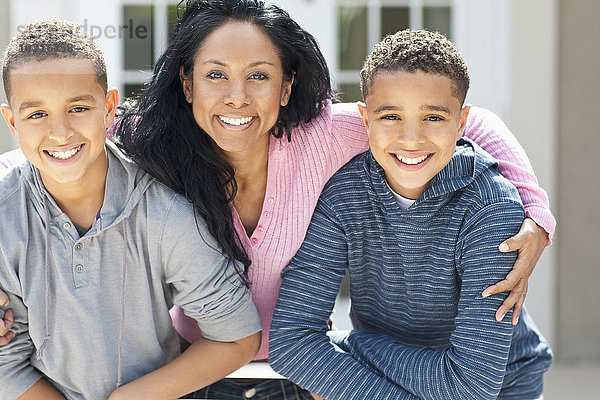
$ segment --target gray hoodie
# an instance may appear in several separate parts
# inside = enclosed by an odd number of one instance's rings
[[[205,338],[220,341],[234,341],[248,336],[261,330],[261,324],[248,289],[242,285],[233,264],[225,258],[201,219],[196,218],[191,204],[156,181],[129,160],[111,143],[106,142],[109,163],[104,202],[96,220],[86,234],[80,237],[74,225],[59,208],[43,186],[38,170],[27,161],[20,161],[0,178],[0,285],[9,295],[15,318],[15,338],[6,346],[0,347],[0,398],[16,399],[44,374],[68,399],[105,399],[120,383],[125,384],[166,364],[179,355],[179,346],[168,311],[175,304],[181,306],[189,316],[197,320]]]

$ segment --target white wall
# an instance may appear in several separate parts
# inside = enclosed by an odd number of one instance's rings
[[[509,102],[505,119],[527,152],[541,185],[549,195],[551,208],[557,218],[557,198],[556,187],[558,179],[557,158],[558,118],[558,38],[559,34],[558,21],[558,5],[556,0],[531,0],[527,1],[511,0],[509,14],[510,25],[506,30],[509,34]],[[552,246],[546,249],[530,281],[530,288],[526,304],[540,328],[552,345],[556,347],[557,299],[556,288],[557,246]]]

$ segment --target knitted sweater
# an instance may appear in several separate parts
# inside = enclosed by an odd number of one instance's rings
[[[267,187],[261,217],[253,234],[249,238],[237,214],[234,209],[234,223],[252,263],[248,271],[252,294],[263,324],[263,334],[262,345],[255,359],[266,359],[268,355],[268,333],[281,282],[280,273],[298,250],[304,238],[319,196],[325,184],[333,174],[353,157],[368,149],[368,138],[356,104],[343,103],[329,106],[317,117],[292,131],[292,140],[271,138],[269,156]],[[523,149],[499,117],[487,110],[472,106],[463,136],[471,138],[499,161],[499,171],[516,186],[525,206],[526,215],[532,218],[552,236],[556,222],[549,209],[547,195],[538,185],[530,163]],[[175,328],[187,340],[192,342],[201,336],[195,321],[185,317],[180,309],[176,308],[171,311]]]
[[[271,328],[269,360],[273,368],[301,386],[329,400],[342,399],[495,399],[534,400],[542,394],[542,374],[549,366],[553,355],[525,309],[516,327],[512,327],[510,314],[502,323],[495,320],[495,311],[505,299],[506,293],[483,299],[480,294],[489,285],[503,279],[512,267],[516,254],[499,252],[497,248],[502,241],[518,232],[524,216],[517,190],[495,171],[495,160],[463,139],[449,164],[437,175],[419,199],[403,212],[385,182],[382,169],[369,152],[358,156],[339,171],[325,187],[315,211],[303,245],[283,273],[283,281]],[[330,314],[347,268],[349,272],[352,313],[355,331],[333,332],[328,338],[325,321]]]

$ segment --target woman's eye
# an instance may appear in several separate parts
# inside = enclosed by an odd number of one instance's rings
[[[37,112],[32,114],[27,118],[30,119],[39,119],[43,117],[47,116],[47,114],[43,112]]]
[[[222,73],[217,71],[213,71],[209,73],[208,72],[207,77],[210,79],[215,80],[222,79],[226,76]]]
[[[266,73],[262,72],[255,72],[250,75],[250,79],[261,81],[268,79],[268,75]]]

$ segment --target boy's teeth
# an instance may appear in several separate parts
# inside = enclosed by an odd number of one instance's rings
[[[422,162],[429,157],[429,155],[425,155],[420,157],[414,158],[403,157],[403,156],[396,154],[396,158],[403,163],[410,165],[414,165]]]
[[[227,124],[232,125],[241,125],[249,123],[253,118],[254,117],[238,118],[231,118],[227,117],[219,116],[220,119]]]
[[[81,145],[69,151],[64,152],[62,151],[48,151],[48,154],[55,158],[56,158],[64,160],[68,159],[75,155],[80,149]]]

